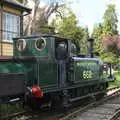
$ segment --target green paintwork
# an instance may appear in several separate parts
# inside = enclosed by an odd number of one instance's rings
[[[23,64],[12,61],[3,61],[5,62],[0,62],[0,66],[1,70],[0,68],[0,73],[18,73],[23,74],[24,73],[25,75],[25,69],[23,65]]]
[[[47,50],[48,46],[47,48],[48,44],[46,46],[42,51],[38,51],[35,47],[35,43],[36,39],[39,39],[37,38],[28,38],[30,39],[25,39],[26,43],[26,47],[25,48],[23,51],[18,51],[17,47],[16,49],[16,44],[17,40],[14,41],[14,55],[17,56],[33,56],[31,57],[36,56],[47,56],[48,54],[48,48]],[[47,39],[46,40],[47,42]]]
[[[35,43],[36,39],[40,38],[40,36],[31,36],[33,37],[28,37],[18,38],[14,39],[14,54],[15,58],[24,58],[29,60],[25,60],[27,61],[22,60],[20,64],[22,65],[22,72],[23,70],[26,76],[27,84],[27,86],[33,87],[32,86],[36,84],[37,84],[41,87],[44,92],[49,92],[49,90],[58,90],[60,81],[57,80],[59,79],[58,72],[58,62],[55,57],[55,47],[57,42],[61,40],[67,40],[67,39],[51,36],[41,36],[44,37],[46,40],[46,47],[42,50],[40,51],[35,48]],[[77,57],[75,58],[71,56],[71,41],[68,40],[66,43],[68,43],[68,58],[73,58],[73,68],[71,71],[66,71],[67,77],[66,81],[65,79],[67,89],[68,88],[77,86],[81,86],[81,83],[85,84],[83,85],[88,85],[92,81],[96,84],[97,84],[102,80],[105,82],[105,79],[103,80],[102,73],[101,64],[99,60],[100,59],[88,58],[81,58]],[[26,46],[24,50],[23,51],[19,51],[16,47],[16,41],[20,39],[24,39],[26,42]],[[20,68],[18,64],[18,68],[14,68],[16,69]],[[29,58],[35,58],[33,59],[28,59]],[[75,84],[71,84],[71,82],[73,83]]]
[[[42,86],[47,86],[54,85],[58,83],[57,80],[57,63],[56,65],[55,61],[49,60],[40,60],[38,64],[38,70],[37,68],[38,72],[39,80],[39,85]]]
[[[23,60],[23,63],[25,67],[27,75],[27,84],[30,86],[32,86],[37,83],[41,88],[52,87],[52,86],[56,87],[58,86],[57,69],[57,64],[55,60],[55,54],[54,49],[55,37],[44,37],[46,40],[46,47],[42,50],[40,51],[35,48],[35,42],[39,37],[31,37],[27,38],[23,38],[21,39],[25,39],[26,43],[26,48],[22,51],[18,51],[18,49],[16,47],[16,42],[20,39],[15,39],[14,42],[14,53],[15,57],[31,57],[35,59],[33,60],[27,60],[25,63]]]
[[[8,89],[11,90],[14,85],[14,88],[17,84],[18,86],[17,82],[17,80],[19,84],[20,82],[18,81],[21,81],[22,84],[22,80],[24,84],[26,80],[25,74],[26,76],[25,68],[22,63],[20,63],[13,61],[6,61],[2,62],[4,61],[0,62],[0,82],[3,86],[0,88],[4,87],[4,89]],[[6,81],[4,83],[5,83],[5,84],[3,84],[3,83],[2,81]],[[15,84],[13,84],[14,82],[12,81],[15,81]],[[12,82],[7,82],[10,81]],[[13,94],[15,93],[10,93]],[[23,85],[22,87],[24,87]],[[6,84],[8,84],[6,85],[5,85]]]
[[[35,84],[35,83],[37,79],[37,83],[41,86],[39,87],[43,87],[47,86],[46,87],[48,86],[57,84],[57,66],[54,61],[46,59],[41,59],[36,62],[32,62],[30,61],[28,62],[24,62],[24,65],[26,69],[27,77],[27,81],[28,85],[30,85],[31,86]]]
[[[99,80],[100,78],[100,63],[99,65],[98,61],[94,60],[96,61],[92,60],[83,59],[76,61],[74,63],[74,70],[73,77],[75,78],[73,78],[75,82],[81,82],[95,80]]]

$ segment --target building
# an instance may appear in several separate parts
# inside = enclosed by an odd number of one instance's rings
[[[31,9],[27,8],[22,4],[23,2],[23,0],[0,0],[0,56],[12,56],[13,54],[13,43],[12,38],[17,37],[21,35],[23,35],[23,16],[24,16],[30,13]]]

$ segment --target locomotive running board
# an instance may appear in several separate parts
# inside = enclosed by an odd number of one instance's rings
[[[72,102],[77,101],[81,99],[83,99],[87,97],[93,96],[98,94],[106,92],[108,90],[103,90],[105,91],[99,92],[91,93],[87,95],[83,96],[70,99],[69,98],[69,102]]]

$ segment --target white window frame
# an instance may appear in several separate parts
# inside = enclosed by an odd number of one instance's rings
[[[46,45],[46,39],[42,37],[40,37],[40,38],[35,40],[35,48],[39,51],[43,51],[41,50],[45,49]],[[40,48],[39,49],[37,45],[37,41],[38,41],[41,40],[44,42],[44,46],[43,46]]]
[[[2,41],[5,42],[13,42],[12,38],[20,36],[20,16],[18,15],[6,12],[3,12],[3,17],[2,18],[3,22],[2,29]]]

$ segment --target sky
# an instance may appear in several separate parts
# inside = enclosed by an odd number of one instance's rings
[[[120,0],[72,0],[70,1],[74,1],[69,5],[77,17],[78,21],[79,21],[79,25],[86,27],[88,27],[90,32],[91,32],[95,24],[102,22],[104,13],[106,9],[108,4],[111,3],[115,4],[116,6],[116,10],[119,22],[119,31],[120,29]],[[41,0],[41,5],[45,5],[45,4],[50,2],[47,1],[55,1],[55,0]],[[61,0],[57,0],[56,1],[60,1]]]
[[[73,2],[75,3],[71,4],[71,7],[73,11],[76,15],[78,20],[79,20],[79,24],[85,26],[89,26],[87,27],[91,30],[93,27],[95,23],[100,23],[98,22],[102,21],[102,17],[105,9],[106,7],[106,5],[105,0],[78,0],[78,2]]]
[[[120,0],[77,0],[77,2],[75,2],[72,4],[71,5],[72,10],[73,10],[77,17],[79,21],[79,24],[85,26],[87,26],[88,27],[91,32],[95,24],[100,23],[98,22],[102,22],[104,13],[106,9],[108,4],[111,3],[116,5],[116,10],[119,22],[120,22]],[[120,28],[120,25],[119,26]]]

